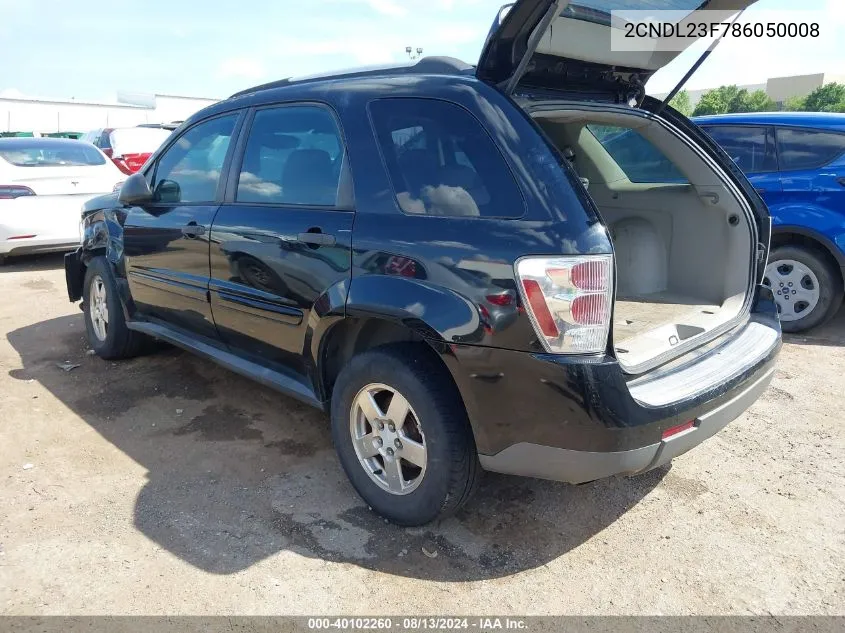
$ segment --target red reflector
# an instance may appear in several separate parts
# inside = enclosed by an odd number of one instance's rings
[[[513,302],[513,298],[510,294],[506,293],[500,294],[490,294],[486,296],[486,300],[494,305],[503,306],[511,305]]]
[[[577,323],[583,325],[600,325],[604,323],[608,312],[607,307],[607,303],[605,295],[595,294],[577,296],[571,303],[571,312],[573,320]]]
[[[551,338],[555,338],[559,336],[559,331],[549,310],[541,288],[536,280],[528,279],[523,279],[522,283],[527,299],[538,325],[545,336]]]
[[[665,440],[671,437],[693,428],[695,421],[691,420],[680,425],[672,427],[663,432],[662,439]]]
[[[9,239],[7,240],[28,239],[34,238],[37,236],[35,235],[19,235],[17,236],[12,236],[6,239]]]
[[[608,267],[606,261],[587,261],[579,263],[572,267],[570,277],[572,285],[582,290],[593,291],[602,291],[607,289],[608,275]]]

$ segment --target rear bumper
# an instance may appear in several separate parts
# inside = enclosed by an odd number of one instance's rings
[[[717,433],[751,406],[767,388],[775,374],[773,367],[733,398],[707,413],[696,418],[693,428],[651,445],[625,451],[611,452],[598,452],[576,451],[529,443],[515,444],[493,456],[479,455],[480,463],[484,469],[496,472],[576,483],[582,483],[620,474],[636,474],[648,471],[668,463],[674,458],[688,451]]]
[[[453,346],[454,360],[448,363],[462,396],[472,425],[481,464],[486,470],[579,483],[617,474],[639,473],[660,466],[712,436],[752,405],[770,383],[781,344],[780,328],[770,290],[760,287],[750,321],[719,339],[633,381],[623,372],[615,358],[539,354],[465,346]],[[692,428],[664,439],[665,431],[693,421]]]
[[[11,256],[51,252],[58,252],[72,250],[79,246],[79,236],[73,237],[68,236],[63,238],[50,238],[46,239],[30,238],[7,240],[0,241],[0,255]]]

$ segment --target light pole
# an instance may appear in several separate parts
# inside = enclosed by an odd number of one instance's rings
[[[423,52],[423,48],[420,47],[414,48],[408,45],[405,50],[411,60],[415,60],[421,56]]]

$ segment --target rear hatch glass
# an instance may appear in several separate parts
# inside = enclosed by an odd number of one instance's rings
[[[12,143],[0,143],[0,158],[17,167],[27,167],[94,166],[105,164],[106,159],[97,149],[84,143],[44,142],[19,141]]]

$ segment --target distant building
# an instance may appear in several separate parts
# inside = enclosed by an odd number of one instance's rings
[[[49,100],[26,97],[0,97],[0,132],[38,132],[42,133],[65,132],[83,132],[94,129],[109,127],[134,126],[143,123],[166,123],[185,119],[201,109],[219,100],[213,99],[157,94],[129,93],[118,93],[114,103],[102,103],[71,100]]]
[[[746,89],[749,93],[761,90],[765,91],[771,99],[777,103],[778,107],[782,108],[787,100],[794,97],[805,97],[818,88],[831,83],[845,83],[845,75],[835,75],[827,73],[819,73],[817,74],[803,75],[787,77],[770,78],[766,83],[761,84],[739,85],[740,89]],[[687,90],[693,108],[697,105],[703,95],[718,86],[701,90]],[[655,94],[655,98],[664,99],[669,93]]]

